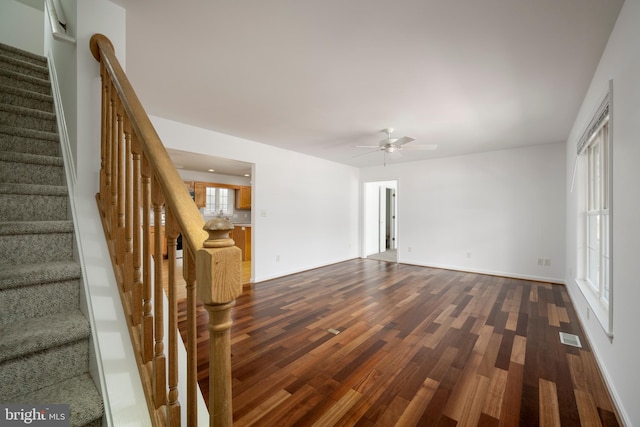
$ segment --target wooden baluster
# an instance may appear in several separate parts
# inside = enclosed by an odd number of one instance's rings
[[[122,187],[123,197],[121,202],[123,213],[123,240],[122,247],[124,258],[123,269],[124,291],[128,293],[132,291],[133,275],[133,215],[134,211],[133,200],[133,167],[131,134],[131,126],[129,118],[125,115],[123,120],[124,140],[124,151],[123,155],[124,169],[124,181]]]
[[[133,234],[133,285],[132,297],[133,301],[132,312],[132,321],[134,325],[140,325],[142,318],[143,294],[143,283],[141,280],[141,233],[141,192],[141,159],[139,142],[135,134],[133,133],[131,147],[133,166],[132,176],[133,196],[132,200]],[[146,215],[148,218],[148,210]]]
[[[142,357],[143,363],[147,363],[152,360],[154,352],[152,303],[151,302],[152,295],[151,272],[152,245],[150,233],[151,195],[151,176],[150,167],[146,157],[142,155],[142,168],[141,173],[142,177],[143,223],[142,234],[143,232],[143,263],[142,267],[143,279],[143,304],[142,327]]]
[[[124,122],[122,106],[118,99],[117,108],[117,176],[117,193],[116,200],[117,214],[115,228],[117,230],[116,239],[116,262],[124,278],[125,233],[125,196],[126,174],[125,157],[126,157],[124,137]],[[123,287],[126,280],[123,280]]]
[[[113,85],[111,88],[111,163],[111,200],[109,212],[110,228],[110,238],[112,241],[116,239],[117,221],[117,212],[116,208],[117,198],[117,189],[118,185],[117,181],[118,177],[118,103]]]
[[[153,291],[154,309],[154,339],[155,337],[153,364],[153,384],[154,400],[156,409],[165,404],[166,404],[166,358],[164,352],[164,338],[163,287],[162,246],[163,233],[160,232],[162,225],[162,207],[164,203],[164,196],[154,174],[152,181],[152,198],[154,213],[154,253],[155,257],[154,264],[154,287]]]
[[[179,336],[177,314],[177,302],[176,263],[177,238],[179,234],[179,230],[172,211],[168,206],[166,212],[165,226],[167,242],[168,258],[168,305],[167,309],[168,319],[168,388],[169,388],[166,414],[168,426],[180,426],[180,405],[178,401],[178,342]]]
[[[205,224],[204,229],[209,233],[209,237],[204,243],[204,248],[198,250],[196,257],[196,268],[198,295],[209,314],[209,395],[210,426],[232,426],[232,405],[230,341],[231,309],[235,303],[235,299],[242,293],[241,274],[241,250],[234,246],[234,241],[229,238],[229,232],[233,227],[229,220],[221,218],[214,218]]]
[[[198,372],[197,359],[198,361],[197,334],[196,287],[195,258],[186,242],[183,239],[183,274],[186,284],[187,299],[186,303],[187,321],[187,338],[186,342],[187,360],[187,426],[197,426],[197,402],[198,384],[197,380]]]
[[[105,157],[106,155],[105,170],[105,192],[103,204],[104,210],[105,225],[108,239],[111,239],[112,234],[111,225],[111,221],[112,185],[112,175],[113,169],[112,165],[113,159],[113,119],[114,103],[113,99],[112,82],[108,78],[106,83],[107,89],[106,93],[107,97],[106,138]]]

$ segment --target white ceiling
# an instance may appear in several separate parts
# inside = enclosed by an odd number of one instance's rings
[[[397,137],[408,135],[417,139],[413,144],[439,144],[437,151],[403,151],[403,156],[390,162],[406,161],[565,141],[624,0],[401,0],[246,1],[200,0],[117,0],[127,8],[127,72],[149,114],[359,167],[383,164],[381,152],[353,158],[364,151],[353,146],[377,144],[384,136],[378,130],[394,126]]]

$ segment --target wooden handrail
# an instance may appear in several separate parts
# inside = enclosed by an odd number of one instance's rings
[[[96,197],[138,364],[153,425],[181,425],[181,409],[178,385],[181,378],[186,378],[187,425],[197,425],[197,382],[196,299],[201,300],[209,313],[210,367],[209,417],[211,426],[228,426],[232,424],[231,398],[230,311],[241,292],[241,252],[228,237],[231,223],[205,223],[115,55],[112,43],[104,35],[96,34],[91,38],[90,47],[93,56],[101,65],[102,93],[102,119],[100,189]],[[176,238],[182,235],[183,253],[183,274],[186,284],[187,306],[187,372],[179,372],[177,359],[179,334],[177,330]],[[162,265],[163,245],[162,239],[166,239],[168,272]],[[163,276],[167,273],[166,308]],[[169,326],[166,338],[164,331],[165,317]],[[154,223],[152,240],[151,213]]]

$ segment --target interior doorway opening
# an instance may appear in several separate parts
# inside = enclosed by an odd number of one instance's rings
[[[365,183],[364,214],[364,239],[365,257],[392,262],[397,262],[398,229],[397,206],[397,180],[387,181],[369,182]]]

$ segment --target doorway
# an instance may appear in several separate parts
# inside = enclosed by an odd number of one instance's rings
[[[398,228],[397,213],[397,181],[387,181],[371,182],[365,183],[364,218],[364,239],[365,257],[390,262],[397,262],[397,232]]]

